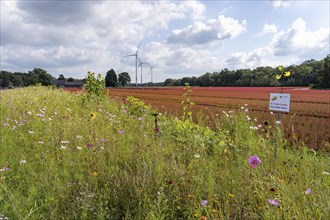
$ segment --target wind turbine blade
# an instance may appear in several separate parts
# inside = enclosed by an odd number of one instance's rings
[[[137,61],[138,59],[138,61],[140,65],[142,61],[141,60],[139,56],[137,54],[136,57]]]
[[[136,55],[137,54],[141,45],[142,41],[140,41],[139,45],[136,51]]]
[[[132,55],[126,55],[123,57],[135,56],[135,54],[130,54]]]

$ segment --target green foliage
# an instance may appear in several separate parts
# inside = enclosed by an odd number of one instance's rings
[[[47,73],[47,71],[40,68],[34,68],[33,70],[28,72],[29,75],[34,76],[37,78],[37,82],[34,83],[36,84],[38,82],[45,86],[51,85],[53,78],[50,74]],[[34,85],[33,83],[32,85]]]
[[[104,92],[105,85],[105,81],[101,74],[98,74],[96,78],[95,76],[95,73],[89,72],[88,71],[86,79],[86,83],[84,84],[84,88],[87,92],[87,97],[89,100],[93,99],[100,100],[104,98],[105,98],[105,90]]]
[[[60,74],[58,78],[58,80],[66,80],[63,74]]]
[[[123,86],[123,87],[131,82],[131,79],[128,73],[127,72],[123,72],[119,74],[118,80],[120,85]]]
[[[139,100],[133,99],[123,106],[105,99],[97,105],[93,101],[80,106],[84,95],[41,87],[30,87],[22,89],[1,90],[0,109],[1,128],[0,181],[0,217],[12,219],[201,219],[202,215],[209,219],[329,219],[330,181],[328,157],[324,154],[302,147],[294,149],[282,139],[279,146],[277,159],[273,158],[275,122],[271,122],[258,130],[250,129],[254,124],[247,117],[245,111],[224,113],[213,120],[217,126],[215,130],[200,126],[188,120],[183,121],[162,115],[158,116],[161,134],[154,136],[154,119]],[[248,158],[256,154],[262,162],[255,168],[251,168]],[[269,203],[268,199],[279,201],[280,206],[275,206]],[[200,202],[207,200],[207,204]]]
[[[0,87],[6,87],[4,88],[11,87],[20,87],[34,85],[38,83],[40,83],[43,85],[47,86],[51,84],[53,79],[53,77],[44,70],[40,68],[34,68],[33,70],[28,72],[29,73],[21,73],[17,72],[13,73],[5,71],[1,71],[0,74]]]
[[[328,55],[323,61],[322,70],[321,69],[319,75],[320,85],[318,85],[322,88],[330,88],[330,55]]]
[[[279,80],[281,80],[281,86],[307,86],[320,84],[320,87],[329,88],[330,86],[326,86],[329,81],[329,64],[330,62],[328,57],[319,61],[313,59],[305,61],[299,65],[292,65],[285,68],[281,66],[280,68],[273,68],[268,66],[262,67],[258,67],[254,69],[247,69],[229,70],[225,68],[213,73],[208,72],[198,77],[184,77],[181,79],[175,79],[167,78],[163,84],[165,86],[182,86],[186,83],[188,83],[192,86],[211,87],[222,86],[279,86],[280,84]],[[289,72],[284,70],[290,70],[290,78],[287,78]]]
[[[185,93],[183,95],[184,100],[180,103],[183,105],[183,112],[182,119],[183,121],[187,120],[192,121],[192,113],[191,109],[192,107],[195,103],[191,101],[190,97],[190,93],[193,91],[190,88],[189,83],[185,83],[185,87],[183,88],[185,91]]]
[[[134,115],[137,117],[141,117],[143,116],[150,111],[150,107],[146,106],[144,102],[137,98],[130,96],[129,95],[126,99],[125,104],[125,111],[129,110],[128,111],[129,114]]]
[[[117,87],[118,85],[117,75],[115,71],[112,69],[108,71],[105,78],[105,82],[107,87]]]

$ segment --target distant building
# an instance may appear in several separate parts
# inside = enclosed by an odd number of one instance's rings
[[[58,88],[70,88],[68,87],[72,88],[73,87],[78,88],[82,88],[83,84],[83,82],[81,81],[72,82],[68,82],[65,80],[53,80],[52,83],[54,85]]]

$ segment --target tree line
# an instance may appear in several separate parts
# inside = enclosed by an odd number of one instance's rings
[[[291,75],[278,80],[275,77],[279,72],[278,68],[273,68],[268,66],[264,67],[260,67],[253,69],[247,69],[229,70],[225,68],[217,72],[212,73],[208,72],[198,77],[184,77],[180,79],[167,78],[163,83],[157,83],[157,85],[170,86],[184,86],[186,82],[193,86],[209,87],[224,86],[281,86],[312,86],[320,88],[330,88],[330,55],[328,55],[323,59],[318,61],[314,59],[304,61],[304,62],[299,65],[291,65],[284,68],[284,71],[290,71]],[[46,86],[51,85],[53,80],[56,79],[45,70],[40,68],[35,68],[27,73],[2,71],[0,73],[0,87],[4,88],[13,87],[21,87],[33,85],[39,83]],[[106,74],[105,80],[107,87],[111,87],[124,86],[130,84],[131,78],[127,72],[123,72],[117,75],[114,69],[110,69]],[[76,80],[71,77],[67,79],[61,73],[58,79],[61,80],[65,80],[69,82],[78,81],[85,81],[83,80]],[[144,86],[151,86],[148,84],[144,84]]]
[[[29,73],[15,72],[14,73],[7,71],[0,71],[0,88],[26,87],[27,86],[39,84],[46,86],[51,85],[56,78],[54,77],[45,70],[40,68],[34,68],[34,69],[27,72]],[[106,86],[110,87],[125,86],[131,82],[131,78],[127,72],[123,72],[119,74],[117,79],[117,75],[113,69],[112,69],[107,72],[105,80],[106,80]],[[65,78],[63,74],[60,74],[57,80],[64,80],[68,82],[83,81],[86,79],[75,79],[71,77]]]
[[[249,86],[312,86],[322,88],[330,88],[330,55],[327,55],[324,59],[317,61],[313,59],[305,61],[299,65],[291,65],[284,68],[284,71],[290,71],[291,75],[280,80],[277,80],[275,76],[280,73],[279,72],[278,68],[266,67],[260,67],[253,69],[247,69],[229,70],[226,68],[221,70],[220,72],[206,73],[198,77],[184,77],[180,79],[173,79],[169,78],[165,80],[163,86],[184,86],[186,82],[193,86],[209,87],[224,86],[236,86],[238,87]]]
[[[11,87],[21,87],[33,85],[39,83],[46,86],[52,84],[52,80],[55,78],[52,76],[44,70],[40,68],[35,68],[31,71],[28,71],[28,73],[14,72],[14,73],[6,71],[1,71],[0,74],[0,87],[6,88]]]

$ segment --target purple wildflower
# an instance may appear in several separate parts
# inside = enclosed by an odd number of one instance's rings
[[[275,200],[269,199],[268,198],[268,203],[275,206],[279,206],[281,204]]]
[[[125,109],[122,110],[123,113],[127,113],[127,110]]]
[[[102,143],[106,142],[106,140],[104,139],[100,139],[101,144]]]
[[[124,130],[120,130],[119,133],[121,134],[125,134],[125,131]]]
[[[307,189],[306,189],[305,193],[306,195],[311,193],[311,189],[309,188]]]
[[[159,132],[159,128],[154,128],[155,135],[156,134]]]
[[[93,145],[89,143],[85,145],[88,147],[86,148],[91,148]]]
[[[1,171],[7,171],[11,169],[5,166],[1,169],[0,170]]]
[[[253,168],[254,168],[261,163],[261,160],[257,157],[259,156],[251,156],[249,159],[249,165]]]
[[[207,205],[208,204],[208,200],[202,200],[200,204],[202,205],[200,206],[204,206],[203,207]]]

